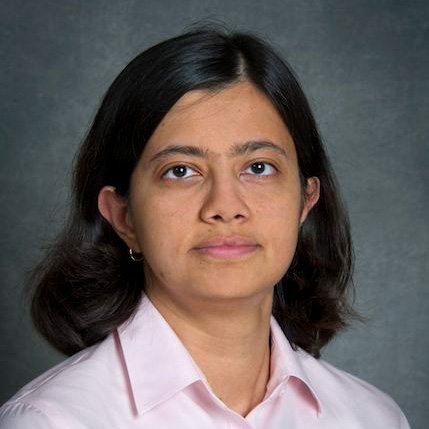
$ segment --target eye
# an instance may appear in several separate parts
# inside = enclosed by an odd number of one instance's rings
[[[188,171],[196,171],[194,170],[188,166],[184,165],[177,165],[168,169],[163,173],[162,177],[168,178],[171,179],[177,179],[191,177],[194,175],[186,175]]]
[[[274,174],[277,170],[278,169],[271,164],[272,163],[264,162],[256,162],[252,164],[245,170],[251,169],[252,172],[256,175],[262,176],[266,176]]]

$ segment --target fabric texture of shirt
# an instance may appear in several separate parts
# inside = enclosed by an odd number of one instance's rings
[[[74,355],[29,383],[0,408],[0,429],[7,429],[191,429],[313,429],[408,429],[409,425],[401,410],[390,397],[371,385],[329,364],[321,359],[316,359],[301,349],[294,351],[275,319],[272,315],[270,325],[272,342],[269,380],[267,384],[265,398],[245,418],[229,408],[212,392],[206,378],[174,331],[145,295],[135,315],[103,341]]]

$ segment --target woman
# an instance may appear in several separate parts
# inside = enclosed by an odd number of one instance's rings
[[[253,36],[202,28],[163,42],[142,53],[127,66],[110,87],[81,148],[74,172],[74,204],[68,225],[35,273],[32,312],[36,326],[58,350],[73,356],[26,386],[1,408],[1,428],[285,428],[408,428],[407,420],[392,399],[374,387],[320,360],[320,350],[355,314],[346,301],[352,273],[352,249],[348,222],[306,98],[290,69],[267,44]]]

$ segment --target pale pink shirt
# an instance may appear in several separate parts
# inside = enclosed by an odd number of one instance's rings
[[[264,399],[245,418],[228,408],[212,391],[204,375],[173,330],[145,295],[135,316],[102,342],[86,349],[48,371],[24,387],[0,409],[0,429],[135,429],[257,429],[313,429],[384,429],[409,428],[406,418],[396,404],[389,396],[367,383],[321,360],[317,360],[302,350],[294,351],[274,318],[270,322],[272,343],[270,376]]]

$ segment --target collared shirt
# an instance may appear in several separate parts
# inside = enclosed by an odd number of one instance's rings
[[[227,407],[213,392],[206,378],[174,331],[148,298],[144,296],[134,317],[100,343],[84,350],[48,371],[24,387],[0,409],[0,429],[7,429],[188,429],[296,429],[372,429],[410,429],[405,416],[389,396],[367,383],[299,349],[294,351],[272,315],[270,322],[272,344],[270,375],[264,399],[244,417]]]

